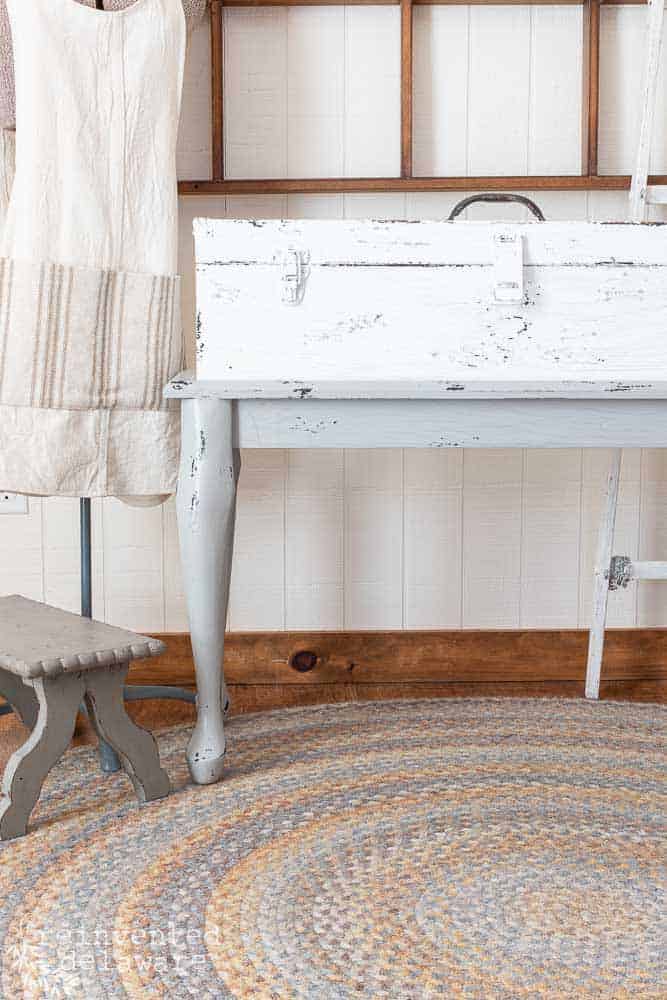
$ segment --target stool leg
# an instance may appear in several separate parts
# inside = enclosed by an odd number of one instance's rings
[[[162,798],[169,794],[171,788],[168,776],[160,765],[158,748],[152,734],[136,725],[126,712],[123,694],[124,683],[128,670],[128,663],[91,671],[86,678],[86,704],[93,724],[100,738],[112,747],[133,784],[139,801],[144,802]]]
[[[33,729],[37,721],[38,713],[38,701],[32,688],[24,684],[22,679],[0,668],[0,693],[9,703],[19,716],[24,725],[29,729]]]
[[[78,709],[83,695],[85,685],[81,674],[65,674],[52,678],[39,678],[28,682],[36,694],[38,705],[38,715],[36,723],[27,741],[13,754],[6,767],[0,800],[0,840],[6,840],[25,835],[30,815],[39,797],[42,785],[48,773],[68,748],[74,732]]]
[[[616,448],[612,455],[607,487],[605,506],[600,523],[594,575],[594,587],[591,630],[590,628],[585,690],[586,697],[595,700],[599,698],[599,691],[609,590],[609,575],[613,550],[613,541],[618,499],[622,451]]]

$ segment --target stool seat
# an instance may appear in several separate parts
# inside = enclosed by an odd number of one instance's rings
[[[53,677],[62,673],[77,672],[162,654],[166,648],[163,642],[71,613],[16,595],[0,598],[0,668],[22,678]]]
[[[0,693],[9,701],[31,732],[26,741],[7,762],[0,795],[0,841],[26,834],[29,817],[38,799],[45,777],[69,746],[75,729],[77,714],[83,701],[99,738],[112,747],[131,780],[141,803],[163,797],[170,792],[169,778],[160,765],[158,749],[152,735],[136,725],[124,710],[124,683],[131,660],[158,655],[166,649],[162,642],[14,595],[0,598]]]

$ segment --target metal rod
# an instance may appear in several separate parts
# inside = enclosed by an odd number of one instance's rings
[[[80,498],[80,550],[81,572],[81,615],[88,618],[92,618],[92,540],[91,517],[91,498]]]
[[[152,699],[179,700],[193,704],[196,704],[196,693],[185,689],[167,686],[151,686],[132,685],[124,687],[124,699],[129,702]]]

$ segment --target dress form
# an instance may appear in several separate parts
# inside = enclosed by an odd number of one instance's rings
[[[43,17],[48,19],[50,27],[43,37],[44,50],[38,45],[33,47],[32,40],[35,36],[28,30],[33,26],[28,18],[29,11],[12,1],[13,18],[16,18],[19,30],[15,37],[22,46],[16,48],[17,56],[22,53],[23,67],[23,76],[19,75],[19,80],[26,81],[26,59],[27,53],[34,63],[36,49],[51,56],[61,51],[55,41],[53,51],[49,50],[49,42],[60,33],[64,20],[70,37],[80,30],[86,42],[80,47],[79,52],[92,52],[97,39],[96,32],[98,27],[104,26],[103,30],[122,23],[114,18],[108,20],[105,16],[99,22],[93,11],[93,17],[78,11],[76,7],[90,7],[110,13],[127,8],[128,12],[128,32],[131,24],[140,23],[149,8],[148,2],[144,7],[142,0],[138,0],[142,5],[135,15],[129,13],[130,9],[137,4],[136,0],[88,0],[82,3],[77,0],[53,0],[52,6],[42,0],[36,0],[35,7],[43,8]],[[101,246],[105,245],[107,229],[109,242],[118,241],[119,257],[115,262],[115,251],[110,252],[110,260],[101,257],[97,263],[94,257],[91,261],[83,260],[70,260],[72,249],[54,242],[53,247],[48,247],[43,251],[49,268],[60,268],[63,273],[72,274],[72,279],[75,283],[83,274],[85,280],[86,274],[99,263],[99,267],[106,273],[111,274],[114,282],[118,281],[125,291],[125,283],[134,281],[131,274],[123,269],[134,265],[131,256],[137,254],[139,259],[142,253],[147,253],[145,266],[140,259],[137,271],[150,270],[151,264],[149,245],[152,241],[147,241],[146,247],[128,248],[133,236],[132,210],[125,207],[125,203],[120,203],[117,197],[109,203],[113,207],[120,205],[121,211],[117,214],[107,211],[101,213],[102,219],[112,220],[102,224],[102,228],[97,231],[101,237]],[[124,94],[125,79],[122,78],[123,87],[113,86],[121,81],[118,66],[129,66],[127,59],[123,61],[118,54],[110,63],[111,71],[108,82],[114,96],[116,117],[106,117],[107,108],[102,90],[97,86],[87,87],[81,85],[82,75],[72,77],[76,85],[74,88],[65,73],[63,78],[69,81],[69,86],[64,86],[62,90],[63,95],[79,93],[86,104],[86,94],[99,95],[100,118],[98,139],[103,140],[94,146],[94,152],[87,157],[83,157],[82,163],[77,164],[76,155],[70,158],[70,151],[77,155],[82,150],[74,144],[67,146],[68,154],[60,163],[62,169],[53,171],[51,175],[58,179],[52,188],[59,190],[63,181],[65,193],[68,193],[67,185],[71,183],[70,173],[78,168],[80,173],[81,169],[100,157],[104,163],[118,164],[120,172],[126,158],[122,155],[123,147],[118,145],[117,138],[119,134],[126,135],[127,117],[118,117],[119,95]],[[153,2],[149,0],[155,22],[149,23],[148,28],[157,27],[158,31],[165,23],[165,37],[170,40],[174,39],[174,52],[170,53],[168,60],[170,73],[178,75],[177,68],[182,66],[181,57],[184,39],[183,14],[174,14],[174,9],[177,5],[170,0],[157,0]],[[79,483],[75,494],[86,498],[81,501],[81,511],[82,601],[82,614],[90,617],[92,610],[91,603],[91,545],[90,500],[86,486]],[[45,105],[39,95],[31,106],[32,114],[28,116],[26,94],[34,88],[20,87],[21,121],[31,121],[40,120],[40,115],[44,116]],[[96,190],[100,192],[101,205],[105,204],[104,199],[108,194],[105,185],[93,183],[81,185],[82,198],[88,198],[93,208],[97,202]],[[170,105],[164,87],[160,89],[157,97],[153,94],[153,108],[157,110],[163,108],[163,103],[171,108],[175,115],[177,100],[176,91],[180,91],[180,82],[178,87],[173,86]],[[22,162],[24,170],[17,171],[17,179],[20,173],[23,183],[11,185],[20,206],[24,206],[25,200],[19,189],[25,186],[25,178],[31,179],[31,168],[24,155]],[[53,335],[46,341],[38,339],[37,343],[47,343],[49,351],[53,352],[62,339],[64,327],[59,326],[55,319],[50,324]],[[81,65],[87,73],[89,67],[92,73],[97,63],[98,79],[104,73],[103,80],[107,80],[105,63],[103,58],[99,60],[80,56]],[[156,276],[155,280],[162,282],[163,290],[161,302],[165,318],[168,313],[168,302],[167,290],[176,279],[170,274]],[[10,255],[17,245],[19,253],[15,256],[25,267],[25,260],[21,256],[23,249],[18,242],[12,244],[12,237],[7,238],[7,231],[17,229],[16,225],[3,226],[3,235],[9,248],[4,252]],[[116,770],[117,762],[104,745],[102,751],[103,766],[109,770]],[[165,123],[156,118],[147,118],[150,123],[148,132],[155,143],[152,125],[153,120],[157,121],[156,132],[159,144],[161,134],[165,133]],[[77,119],[67,119],[64,110],[67,106],[67,100],[65,96],[58,106],[58,114],[62,116],[65,124],[77,125]],[[156,327],[157,344],[161,334],[173,327],[177,332],[177,323],[167,324],[166,319]],[[53,399],[40,399],[37,409],[41,412],[47,410],[50,416]],[[112,173],[110,177],[119,192],[125,193],[125,185],[122,178]],[[59,290],[49,302],[57,312],[61,302],[66,300],[66,296],[62,298]],[[68,231],[74,228],[81,234],[87,234],[87,228],[83,226],[78,228],[69,224],[64,227],[60,226],[62,233],[71,236]],[[75,127],[65,128],[63,135],[81,135],[81,130]],[[170,164],[173,158],[173,153],[169,155],[157,156],[160,161]],[[31,183],[30,190],[43,192],[47,186]],[[10,297],[6,290],[9,286],[8,278],[5,287],[5,303],[8,313]],[[170,263],[175,271],[175,260],[155,264],[166,269]],[[123,33],[118,31],[110,39],[119,44]],[[22,124],[18,136],[18,142],[24,142],[25,131]],[[16,349],[6,352],[5,360],[15,358]],[[175,193],[175,173],[168,186]],[[154,37],[152,30],[148,30],[143,34],[144,39]],[[96,490],[94,495],[108,495],[112,491]],[[76,242],[86,247],[86,242],[80,234]],[[46,489],[43,495],[53,495],[57,490]],[[142,162],[141,158],[136,156],[136,150],[131,162]],[[163,142],[157,146],[162,152],[166,148],[163,135]],[[109,136],[110,149],[105,149],[106,137]],[[162,246],[168,241],[164,239],[155,241]],[[46,143],[51,151],[57,143]],[[113,121],[113,128],[107,128],[107,121]],[[13,261],[14,257],[6,256],[2,260]],[[124,328],[123,323],[118,319],[118,329]],[[119,306],[118,316],[126,316]],[[39,75],[33,75],[32,80],[39,82]],[[131,50],[134,58],[136,49],[133,44]],[[131,350],[133,345],[126,343],[125,348]],[[24,411],[20,405],[15,412],[19,413]],[[17,323],[8,324],[9,327],[17,328]],[[147,82],[152,79],[149,73],[145,78]],[[147,190],[149,196],[152,189],[149,183]],[[0,0],[3,10],[5,5],[5,0]],[[18,487],[22,491],[20,483],[16,483],[14,488]],[[136,40],[141,44],[142,38],[137,36]],[[106,56],[106,51],[102,48],[102,57]],[[66,64],[62,59],[60,65],[64,68]],[[109,309],[109,315],[113,316],[113,309]],[[5,269],[9,269],[10,264],[4,264]],[[60,3],[61,7],[54,8],[56,3]],[[89,31],[95,21],[95,29]],[[173,210],[170,215],[170,219],[174,218]],[[129,142],[133,134],[129,131]],[[58,168],[57,158],[53,161]],[[19,213],[23,219],[26,213]],[[39,266],[43,268],[43,264],[38,260]],[[148,692],[155,697],[155,691]],[[67,490],[65,495],[73,495]],[[9,377],[6,382],[13,382]],[[134,88],[138,85],[135,79]],[[40,149],[39,156],[40,160],[42,155]],[[57,257],[60,252],[63,258]],[[118,279],[112,276],[117,273]],[[142,58],[147,59],[144,52]],[[120,230],[120,238],[116,231]],[[22,64],[18,61],[17,68]],[[106,172],[103,179],[107,180]],[[161,169],[156,174],[161,175]],[[69,217],[66,212],[63,217]],[[68,335],[65,330],[65,340]],[[89,47],[88,42],[94,43]],[[132,78],[128,83],[133,84]],[[14,142],[12,135],[11,146]],[[128,106],[133,109],[134,104]],[[51,65],[55,64],[52,58]],[[94,104],[97,106],[97,97]],[[135,695],[143,692],[134,692]],[[106,405],[112,406],[113,402]],[[158,52],[161,51],[158,44]],[[127,110],[123,114],[128,115]],[[136,182],[136,174],[133,176]],[[153,499],[159,499],[156,495]],[[141,498],[145,501],[149,498]],[[108,350],[108,346],[104,350]]]

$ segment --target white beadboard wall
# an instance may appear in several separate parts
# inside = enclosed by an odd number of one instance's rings
[[[588,624],[594,544],[608,454],[600,451],[389,451],[257,451],[244,454],[229,625],[234,629],[573,627]],[[231,177],[367,175],[396,175],[399,162],[399,9],[395,7],[306,7],[226,10],[226,168]],[[415,11],[415,171],[422,174],[576,173],[580,167],[581,11],[578,7],[417,7]],[[173,499],[159,508],[134,509],[110,499],[94,504],[94,613],[112,623],[141,630],[186,630]],[[78,503],[66,499],[30,500],[29,515],[0,515],[0,592],[18,592],[76,610],[78,599]],[[196,215],[233,216],[444,218],[456,199],[448,194],[401,194],[182,199],[181,239],[186,329],[193,326],[191,219]],[[631,171],[645,7],[602,7],[600,172]],[[646,451],[625,453],[616,549],[633,556],[667,559],[667,453]],[[208,29],[203,25],[191,39],[178,163],[182,178],[209,177],[210,162]],[[626,196],[618,193],[536,193],[549,219],[622,219],[626,217]],[[667,587],[645,585],[612,597],[610,621],[616,625],[667,625]],[[667,173],[664,90],[661,83],[654,167]],[[475,217],[497,217],[497,211],[479,206]]]

